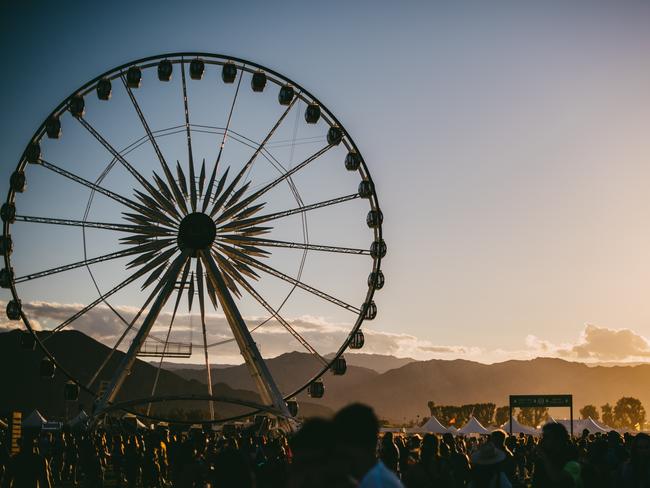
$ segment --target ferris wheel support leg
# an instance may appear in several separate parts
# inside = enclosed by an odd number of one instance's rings
[[[131,344],[128,351],[125,355],[120,364],[114,373],[111,381],[104,394],[97,402],[93,418],[93,423],[98,419],[109,404],[113,401],[123,384],[126,378],[130,373],[134,363],[141,348],[160,312],[175,289],[177,278],[187,259],[186,253],[181,253],[172,263],[162,279],[164,284],[149,311]]]
[[[208,277],[212,283],[242,355],[255,382],[263,403],[267,405],[272,406],[285,417],[279,420],[285,430],[293,431],[293,424],[289,421],[292,417],[278,387],[275,382],[252,337],[235,303],[215,262],[207,251],[200,251],[202,259],[205,263]]]

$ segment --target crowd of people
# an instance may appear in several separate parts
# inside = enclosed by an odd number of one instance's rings
[[[378,420],[371,408],[358,403],[341,409],[332,419],[308,419],[295,434],[286,435],[280,431],[261,432],[251,429],[225,433],[199,429],[176,433],[163,429],[140,432],[114,428],[86,431],[24,434],[20,453],[9,456],[5,439],[0,440],[0,488],[103,487],[109,486],[155,488],[171,487],[248,488],[430,488],[471,488],[545,487],[650,488],[650,436],[643,433],[622,436],[614,431],[607,434],[584,433],[572,439],[562,424],[552,423],[544,425],[541,437],[511,435],[497,429],[488,436],[476,437],[426,435],[380,434]]]

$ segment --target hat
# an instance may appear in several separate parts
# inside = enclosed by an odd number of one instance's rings
[[[481,446],[478,450],[473,453],[471,457],[471,463],[478,465],[491,465],[499,463],[504,460],[506,456],[504,452],[496,448],[492,442],[487,442]]]

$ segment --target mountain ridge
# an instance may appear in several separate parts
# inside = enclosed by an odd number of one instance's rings
[[[413,361],[380,373],[372,369],[352,364],[351,358],[363,355],[345,354],[349,368],[344,376],[336,376],[328,372],[323,376],[325,395],[320,399],[310,399],[304,391],[298,395],[299,402],[318,414],[333,411],[356,400],[371,405],[382,418],[400,421],[428,415],[427,403],[458,405],[468,403],[493,402],[499,406],[506,405],[510,394],[550,394],[567,393],[573,395],[575,411],[587,404],[601,405],[615,402],[622,396],[638,397],[646,407],[650,407],[650,364],[623,366],[593,366],[564,359],[544,357],[527,360],[512,359],[491,365],[465,359]],[[62,381],[44,382],[38,378],[39,352],[19,351],[17,338],[4,333],[0,337],[0,383],[9,394],[0,397],[0,410],[32,406],[48,400],[49,396],[62,395]],[[72,335],[60,334],[58,339],[53,338],[47,343],[61,354],[67,367],[81,369],[78,373],[83,381],[87,381],[91,373],[108,349],[82,333],[72,331]],[[281,390],[286,394],[302,386],[302,379],[319,371],[323,365],[309,353],[291,352],[266,361]],[[219,365],[213,369],[214,389],[228,388],[249,399],[258,396],[246,365],[228,366]],[[205,374],[204,370],[162,370],[160,392],[205,392]],[[142,386],[150,383],[156,368],[138,359],[134,372],[125,383],[123,396],[146,396]],[[303,373],[302,378],[296,378],[295,371]]]

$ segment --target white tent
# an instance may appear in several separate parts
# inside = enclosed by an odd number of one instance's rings
[[[510,432],[510,422],[506,421],[500,428],[511,434],[517,434],[522,433],[532,435],[538,435],[541,433],[537,429],[524,425],[520,423],[514,418],[512,420],[512,432]]]
[[[612,429],[606,426],[598,424],[590,417],[587,419],[573,419],[573,431],[574,435],[581,435],[584,429],[588,430],[591,433],[605,433]],[[569,432],[571,429],[571,423],[570,419],[556,419],[555,422],[564,425]]]
[[[35,410],[22,420],[22,428],[41,428],[47,421],[36,408]]]
[[[483,426],[474,416],[471,416],[469,420],[462,428],[458,430],[457,434],[463,435],[478,434],[488,434],[491,432]]]
[[[422,426],[413,429],[413,432],[422,433],[429,433],[442,434],[450,432],[450,430],[442,425],[435,416],[431,416]]]
[[[595,433],[599,432],[604,433],[608,432],[612,429],[605,425],[598,422],[594,420],[589,416],[588,419],[582,420],[581,431],[585,429],[589,430],[590,433]]]

